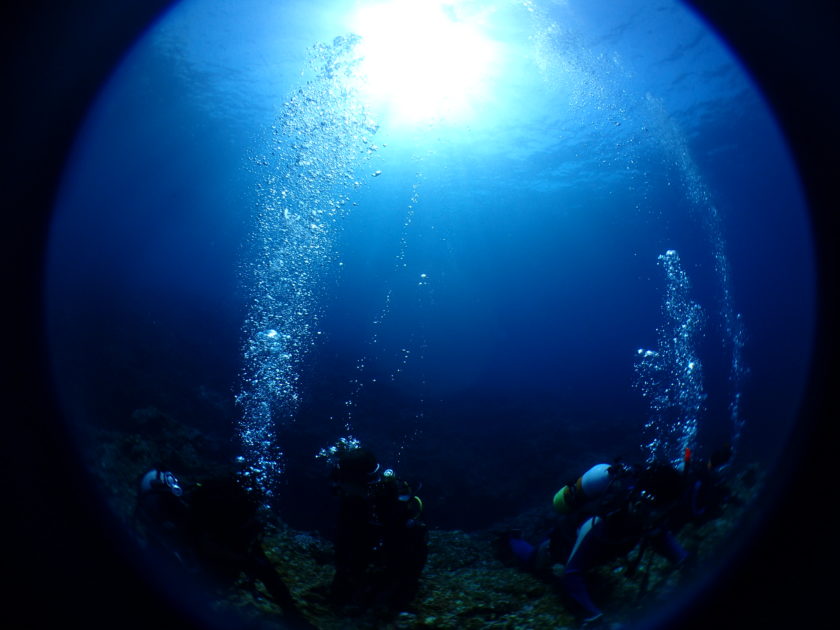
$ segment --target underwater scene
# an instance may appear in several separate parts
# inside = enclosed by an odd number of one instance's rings
[[[123,59],[91,108],[67,165],[50,232],[45,301],[54,380],[78,449],[106,507],[142,550],[149,579],[207,597],[191,611],[209,627],[300,628],[618,628],[665,618],[717,573],[761,518],[767,480],[783,456],[806,383],[815,325],[816,281],[808,212],[789,150],[761,93],[725,43],[696,14],[673,0],[289,0],[183,0],[161,15]]]

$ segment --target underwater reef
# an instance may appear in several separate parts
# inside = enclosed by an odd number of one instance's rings
[[[276,510],[264,513],[262,550],[286,585],[301,614],[312,627],[328,630],[382,629],[552,629],[581,627],[582,615],[560,586],[563,565],[554,565],[549,576],[539,576],[510,564],[499,551],[498,542],[505,533],[517,529],[524,538],[536,544],[547,535],[556,519],[548,496],[543,504],[482,529],[473,531],[430,529],[427,560],[416,596],[407,610],[390,612],[360,611],[352,617],[334,610],[328,598],[334,571],[334,549],[331,539],[317,531],[304,531],[287,525]],[[235,469],[224,441],[181,422],[155,407],[137,409],[120,431],[88,426],[81,431],[83,451],[91,473],[101,485],[105,503],[143,548],[147,541],[133,518],[139,479],[147,469],[163,465],[188,481],[233,473]],[[761,489],[763,473],[757,465],[739,465],[728,480],[729,499],[705,520],[688,524],[676,533],[677,539],[693,555],[690,565],[677,568],[650,549],[638,545],[627,555],[591,570],[587,575],[591,596],[607,610],[605,627],[616,628],[643,615],[645,611],[668,599],[681,585],[690,581],[726,546]],[[284,613],[261,582],[243,574],[231,583],[211,587],[210,605],[215,611],[238,614],[245,627],[284,628]],[[433,504],[434,496],[423,498]]]

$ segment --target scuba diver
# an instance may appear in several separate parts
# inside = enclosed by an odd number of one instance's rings
[[[174,558],[180,566],[187,566],[193,562],[186,555],[190,547],[189,540],[189,510],[183,495],[183,489],[173,473],[156,469],[152,469],[145,473],[140,482],[134,514],[135,522],[141,527],[147,542],[156,553],[166,560]]]
[[[600,564],[627,554],[639,544],[639,552],[627,568],[627,575],[633,575],[645,551],[650,548],[677,566],[683,566],[691,557],[672,533],[690,521],[713,517],[715,508],[723,502],[727,494],[717,473],[729,460],[731,452],[728,446],[703,461],[693,461],[690,449],[686,449],[684,459],[678,466],[657,462],[634,466],[619,463],[595,465],[574,481],[563,486],[553,497],[554,510],[563,518],[541,545],[533,546],[515,532],[505,535],[503,550],[519,565],[542,575],[553,576],[549,568],[554,564],[564,564],[562,582],[566,593],[586,611],[585,623],[592,623],[604,614],[590,597],[584,577],[586,571]]]
[[[367,608],[386,615],[404,610],[416,594],[420,575],[427,559],[427,527],[420,521],[423,505],[408,483],[396,478],[392,469],[383,471],[375,456],[365,448],[354,447],[340,449],[331,460],[330,480],[333,493],[339,499],[335,545],[336,572],[331,587],[333,604],[348,614],[360,614]]]
[[[262,529],[255,501],[233,476],[215,478],[196,483],[186,491],[173,473],[152,468],[142,477],[137,498],[135,516],[151,547],[157,551],[165,561],[173,561],[177,567],[199,578],[210,578],[213,584],[233,584],[243,572],[251,582],[259,580],[271,597],[283,610],[283,619],[296,628],[312,628],[299,611],[287,587],[262,548]]]

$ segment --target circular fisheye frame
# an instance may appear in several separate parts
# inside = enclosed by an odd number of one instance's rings
[[[827,371],[833,345],[832,189],[823,175],[831,158],[822,142],[838,131],[817,104],[839,102],[810,53],[824,50],[836,10],[815,4],[786,13],[784,1],[748,10],[713,1],[495,0],[181,1],[118,11],[96,1],[74,8],[37,4],[18,15],[54,45],[38,48],[23,30],[10,120],[49,111],[39,135],[23,123],[11,134],[19,164],[43,162],[46,185],[21,172],[19,208],[43,206],[45,250],[9,249],[43,270],[43,301],[19,328],[43,343],[45,395],[29,397],[32,422],[10,441],[24,537],[11,565],[32,584],[48,565],[62,587],[49,608],[96,626],[169,622],[196,628],[448,628],[705,627],[720,620],[812,623],[827,589],[810,576],[825,525],[808,528],[779,496],[815,505],[825,488]],[[45,628],[47,612],[32,606],[29,621]],[[57,52],[65,51],[67,80],[59,83]],[[40,96],[40,109],[17,107],[27,94]],[[791,549],[784,560],[767,553],[781,545]]]

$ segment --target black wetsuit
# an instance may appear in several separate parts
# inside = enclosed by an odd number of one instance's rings
[[[232,478],[224,477],[199,483],[181,498],[165,491],[157,490],[139,494],[137,513],[150,540],[156,548],[177,559],[182,568],[193,574],[195,578],[213,585],[232,585],[242,572],[251,579],[260,581],[273,599],[283,610],[287,619],[299,627],[310,627],[300,614],[288,588],[265,554],[261,544],[262,529],[254,499]]]
[[[336,492],[340,498],[336,538],[336,572],[332,588],[334,602],[339,606],[349,604],[362,608],[377,607],[389,609],[402,609],[414,598],[418,585],[418,581],[427,557],[427,528],[419,519],[419,501],[402,482],[390,477],[366,485],[336,486]]]

